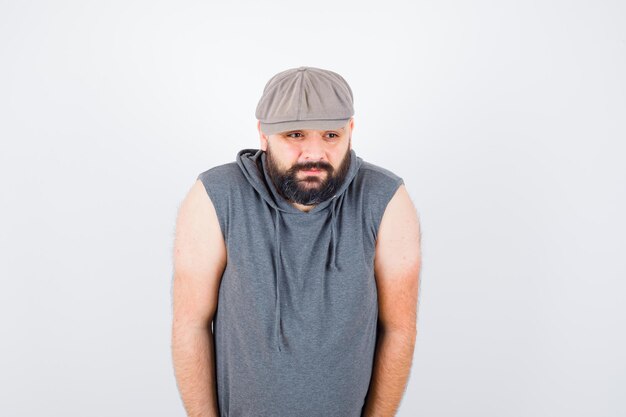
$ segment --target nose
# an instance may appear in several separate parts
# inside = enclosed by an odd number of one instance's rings
[[[301,150],[302,157],[305,162],[318,161],[325,161],[325,153],[324,141],[322,135],[317,132],[313,134],[308,138],[309,139],[304,141]]]

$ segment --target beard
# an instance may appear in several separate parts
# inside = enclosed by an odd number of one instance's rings
[[[351,160],[350,147],[346,152],[339,166],[336,171],[328,162],[310,162],[294,165],[286,171],[282,171],[277,165],[272,155],[271,148],[268,146],[266,154],[268,173],[278,192],[286,199],[302,205],[316,205],[334,196],[343,183],[347,175],[350,165]],[[323,180],[321,175],[311,175],[299,179],[297,175],[300,170],[318,169],[326,171],[326,175]]]

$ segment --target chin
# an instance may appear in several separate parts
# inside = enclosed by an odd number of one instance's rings
[[[301,191],[305,191],[318,190],[320,189],[320,186],[318,185],[311,185],[309,186],[305,185],[300,187]]]

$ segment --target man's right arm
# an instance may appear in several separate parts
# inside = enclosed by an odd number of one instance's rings
[[[219,417],[217,398],[214,347],[211,326],[217,305],[219,285],[226,262],[226,248],[215,209],[201,181],[197,179],[180,206],[177,218],[173,252],[174,272],[172,287],[173,316],[172,331],[172,354],[177,384],[188,417]]]

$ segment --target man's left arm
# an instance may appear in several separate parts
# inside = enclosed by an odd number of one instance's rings
[[[421,264],[421,235],[418,215],[404,185],[401,185],[386,207],[378,232],[374,264],[378,297],[378,336],[371,380],[362,415],[366,417],[389,417],[394,416],[404,394],[411,367],[417,331],[416,326],[419,279]]]

